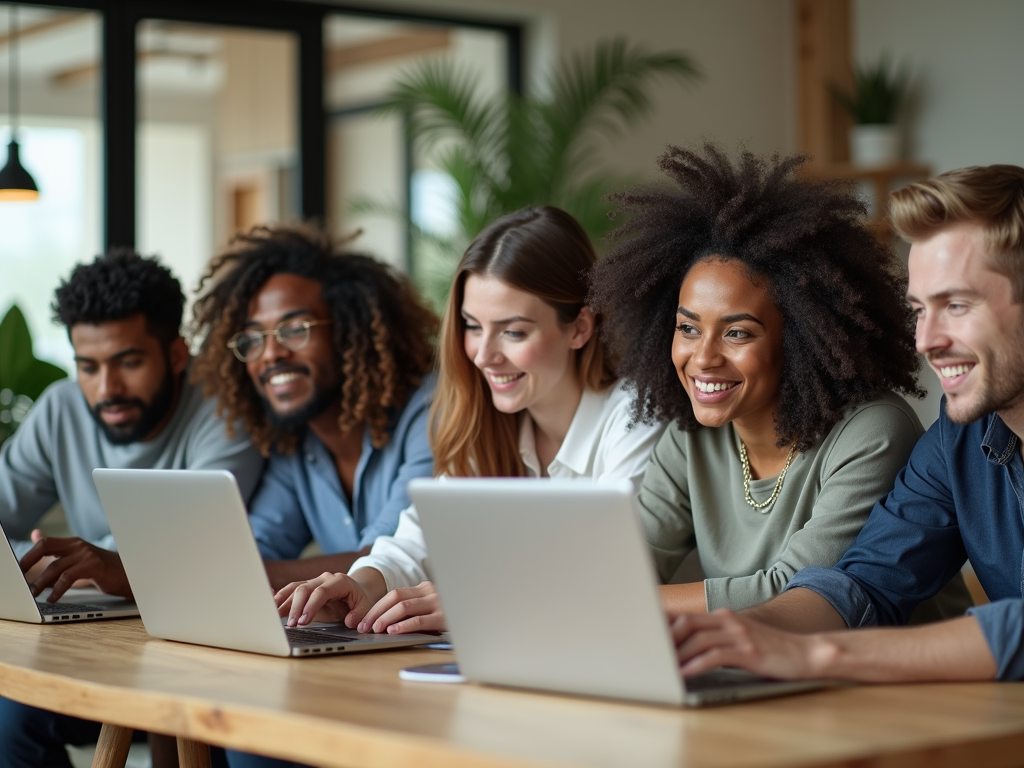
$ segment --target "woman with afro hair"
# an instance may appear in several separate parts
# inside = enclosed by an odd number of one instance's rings
[[[864,206],[846,185],[836,181],[812,182],[795,175],[804,158],[760,158],[744,150],[734,164],[715,144],[696,151],[670,146],[659,165],[675,186],[655,186],[614,196],[629,219],[613,235],[614,249],[595,267],[589,304],[605,317],[605,339],[619,359],[618,373],[636,389],[635,419],[672,422],[652,455],[638,496],[643,522],[661,580],[669,582],[686,556],[697,549],[705,580],[662,587],[663,602],[670,613],[746,608],[775,597],[800,568],[834,565],[854,541],[876,501],[888,494],[923,430],[911,407],[896,393],[920,396],[911,314],[904,298],[904,277],[894,254],[867,226]],[[931,604],[921,604],[914,620],[933,620],[963,613],[971,600],[959,575]]]

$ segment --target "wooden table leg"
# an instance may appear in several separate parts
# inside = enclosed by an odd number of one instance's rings
[[[180,768],[211,768],[211,764],[210,751],[208,746],[179,736],[177,740],[178,756]]]
[[[103,724],[92,763],[92,768],[124,768],[127,759],[133,733],[133,729],[109,724]]]
[[[177,741],[176,737],[152,733],[148,734],[148,739],[153,768],[179,768]]]

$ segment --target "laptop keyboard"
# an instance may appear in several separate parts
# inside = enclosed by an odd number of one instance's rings
[[[293,628],[285,628],[286,633],[289,643],[294,646],[313,645],[323,644],[333,642],[353,642],[360,638],[326,631],[315,631]]]
[[[94,612],[107,610],[101,607],[86,605],[66,603],[51,603],[43,601],[37,601],[37,605],[41,615],[68,614],[75,613]]]
[[[770,682],[769,678],[764,678],[753,675],[738,674],[734,671],[728,671],[712,670],[695,676],[686,678],[685,683],[687,692],[698,692],[750,686],[757,683]]]

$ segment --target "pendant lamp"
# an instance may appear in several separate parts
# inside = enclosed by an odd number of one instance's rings
[[[0,202],[9,201],[28,201],[37,200],[39,196],[38,188],[33,178],[21,164],[18,143],[16,139],[18,103],[17,49],[18,35],[16,17],[16,5],[10,4],[9,11],[8,45],[9,49],[9,107],[11,127],[11,138],[8,147],[8,158],[7,163],[0,172]]]

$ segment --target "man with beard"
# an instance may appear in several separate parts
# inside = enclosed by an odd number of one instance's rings
[[[205,338],[192,373],[208,395],[218,396],[218,412],[230,422],[239,421],[270,463],[250,508],[250,522],[274,588],[329,572],[346,571],[358,556],[367,552],[377,536],[394,532],[401,510],[410,504],[405,488],[410,479],[433,474],[433,460],[427,439],[429,397],[433,387],[433,340],[437,330],[437,317],[425,307],[406,278],[371,258],[341,251],[326,233],[315,229],[262,227],[236,239],[228,251],[213,260],[195,307],[196,327]],[[313,540],[324,554],[299,558]]]
[[[130,598],[131,591],[91,476],[94,467],[232,470],[246,499],[257,485],[263,461],[245,434],[229,437],[223,422],[214,413],[215,401],[205,400],[199,388],[188,383],[189,351],[179,332],[184,302],[180,285],[167,268],[127,250],[114,250],[90,264],[78,265],[56,291],[54,318],[66,326],[75,356],[77,379],[55,383],[39,398],[16,433],[0,448],[0,519],[35,595],[52,586],[50,601],[56,601],[78,580],[90,580],[105,592]],[[60,715],[0,699],[0,766],[70,765],[64,745],[90,743],[98,737],[100,724]],[[73,538],[44,537],[35,527],[42,515],[57,502],[62,503]]]
[[[1024,597],[1022,593],[1022,555],[1024,544],[1024,167],[996,165],[956,170],[894,193],[891,212],[896,231],[910,243],[908,300],[916,318],[916,346],[939,376],[945,396],[944,413],[920,440],[889,496],[877,503],[853,547],[834,568],[808,568],[798,573],[781,596],[737,615],[727,611],[678,617],[673,627],[683,674],[690,675],[717,666],[735,666],[780,679],[835,678],[872,682],[1024,679]],[[851,628],[905,624],[915,605],[936,593],[969,559],[991,603],[970,609],[965,617],[913,628],[836,631]]]

